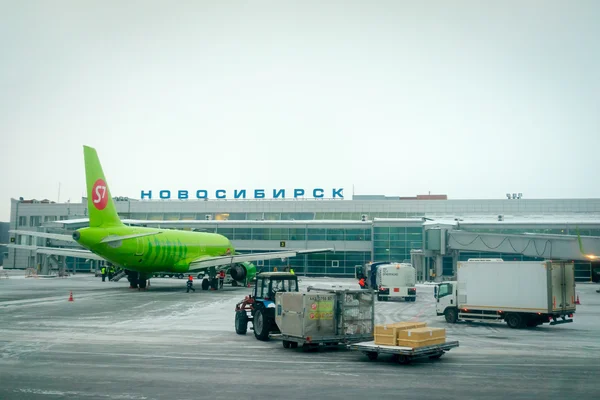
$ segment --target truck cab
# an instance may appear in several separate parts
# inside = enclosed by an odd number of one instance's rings
[[[268,340],[270,333],[278,333],[279,331],[275,321],[275,295],[279,292],[298,292],[298,280],[295,274],[283,272],[270,272],[257,275],[255,284],[253,294],[247,297],[236,305],[235,323],[236,333],[241,334],[246,334],[248,322],[252,322],[255,336],[258,340]]]
[[[457,291],[458,281],[446,281],[439,284],[434,287],[434,295],[436,299],[436,316],[444,315],[447,322],[452,323],[456,322],[457,316]]]

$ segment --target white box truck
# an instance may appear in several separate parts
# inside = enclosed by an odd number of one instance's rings
[[[386,301],[390,299],[403,299],[406,301],[416,301],[416,269],[409,263],[391,263],[377,266],[376,278],[377,290],[377,296],[378,300]]]
[[[466,262],[458,262],[456,281],[443,282],[435,287],[436,310],[437,316],[444,315],[447,323],[454,323],[459,320],[470,321],[504,321],[512,328],[534,327],[548,322],[552,325],[573,322],[572,317],[576,310],[576,301],[574,271],[574,262],[541,261],[537,262],[506,262],[499,259],[470,259]]]

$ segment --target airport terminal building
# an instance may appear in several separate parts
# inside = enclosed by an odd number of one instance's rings
[[[114,198],[120,218],[148,226],[220,233],[229,238],[239,252],[259,252],[298,249],[333,248],[333,252],[304,255],[284,260],[279,259],[256,263],[259,269],[270,270],[276,267],[293,266],[298,274],[354,277],[355,267],[371,261],[383,261],[410,262],[412,254],[424,248],[424,225],[429,221],[450,221],[460,224],[460,230],[477,232],[575,234],[576,228],[583,236],[600,236],[600,199],[531,199],[515,198],[484,200],[454,200],[441,196],[426,195],[409,198],[369,195],[356,195],[351,199],[203,199],[175,200]],[[84,197],[81,203],[56,203],[45,200],[11,200],[10,230],[36,230],[55,233],[65,233],[87,225],[87,201]],[[430,269],[439,273],[419,276],[420,280],[448,278],[453,276],[457,259],[462,260],[483,257],[501,257],[506,260],[527,260],[535,258],[512,254],[498,254],[491,248],[486,252],[462,252],[435,260],[439,265]],[[5,268],[26,268],[41,265],[43,257],[52,257],[25,250],[8,249],[4,262]],[[12,243],[27,245],[39,245],[64,247],[66,243],[45,239],[37,239],[12,233],[9,238]],[[591,281],[600,265],[592,262],[576,261],[576,280]],[[89,261],[67,257],[63,262],[73,271],[90,271]],[[54,221],[82,219],[79,224],[71,224],[67,230]]]

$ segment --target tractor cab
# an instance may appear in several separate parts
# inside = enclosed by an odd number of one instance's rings
[[[262,273],[257,276],[253,296],[256,301],[274,301],[276,292],[299,292],[297,276],[293,274],[285,272],[271,272],[269,273]]]
[[[279,329],[275,321],[275,295],[279,292],[299,292],[297,276],[291,273],[281,272],[270,272],[257,275],[253,295],[247,297],[236,305],[235,312],[235,329],[238,334],[246,334],[248,327],[248,322],[252,322],[255,336],[259,340],[268,340],[270,333],[278,333]]]

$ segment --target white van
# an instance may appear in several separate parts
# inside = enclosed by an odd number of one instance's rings
[[[378,300],[386,301],[389,299],[403,299],[406,301],[416,301],[416,270],[410,263],[392,263],[378,266],[376,280],[377,280]]]

